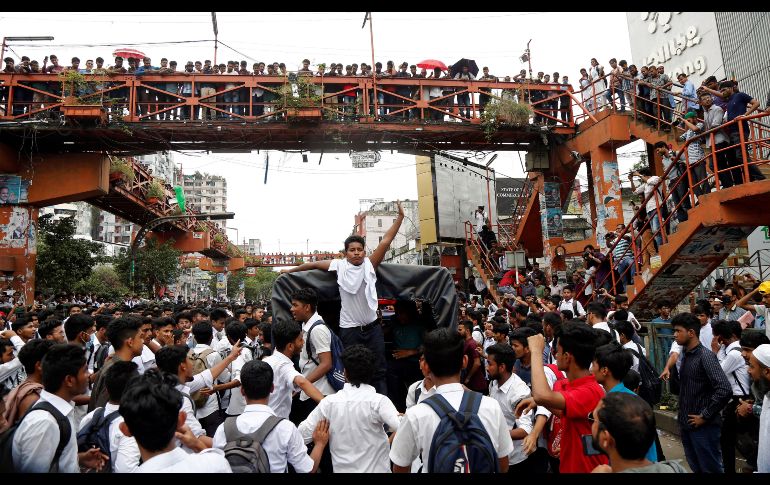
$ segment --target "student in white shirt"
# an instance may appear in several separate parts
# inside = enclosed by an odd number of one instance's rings
[[[307,448],[300,433],[295,425],[288,420],[282,419],[265,438],[262,445],[268,456],[271,473],[286,473],[287,464],[291,464],[296,473],[312,473],[317,471],[323,451],[329,440],[328,422],[322,421],[311,431],[314,444],[313,452],[308,456]],[[236,438],[227,435],[228,421],[233,420],[237,430],[241,433],[248,434],[257,432],[269,417],[277,415],[267,404],[273,385],[273,371],[269,364],[258,360],[251,360],[244,365],[240,372],[241,386],[236,392],[242,393],[247,403],[243,412],[239,417],[230,417],[215,431],[213,448],[224,449],[229,441]]]
[[[291,312],[294,320],[302,325],[302,332],[305,343],[300,351],[299,368],[303,376],[309,381],[325,396],[334,394],[335,390],[328,381],[326,374],[332,367],[331,338],[331,331],[317,312],[317,293],[311,288],[303,288],[294,292],[291,296]],[[299,403],[295,402],[297,423],[305,419],[316,406],[316,402],[310,399],[306,393],[302,392],[299,398]],[[313,329],[309,341],[308,336],[311,328]],[[308,346],[311,350],[308,355]]]
[[[425,363],[436,387],[436,392],[446,399],[454,409],[459,409],[465,391],[460,383],[460,370],[467,365],[467,358],[464,354],[464,341],[457,331],[447,328],[441,328],[428,333],[423,341],[424,349]],[[425,463],[423,472],[430,468],[429,453],[434,433],[440,421],[439,417],[428,404],[421,402],[406,411],[391,446],[390,456],[394,472],[409,473],[414,460],[421,455]],[[483,395],[478,415],[497,453],[500,471],[504,473],[508,471],[508,457],[513,451],[513,445],[506,420],[497,402]]]
[[[210,448],[192,433],[186,425],[186,413],[181,409],[182,403],[186,400],[175,387],[176,381],[168,375],[153,369],[130,382],[121,399],[120,413],[125,420],[118,426],[126,436],[135,438],[143,462],[134,472],[141,473],[231,473],[230,467],[221,450]],[[175,436],[195,453],[189,454],[177,446]],[[159,351],[158,355],[175,347],[167,347]]]
[[[397,201],[398,215],[370,257],[366,257],[365,239],[358,235],[349,236],[344,242],[345,252],[345,259],[326,260],[306,263],[281,272],[292,272],[316,269],[336,272],[341,302],[339,335],[345,347],[357,344],[361,344],[372,350],[377,358],[377,367],[372,385],[383,395],[387,395],[386,374],[385,346],[382,328],[377,316],[378,303],[375,285],[377,280],[375,271],[384,258],[385,254],[396,235],[404,218],[402,205]]]
[[[84,350],[78,346],[67,344],[58,344],[49,349],[42,362],[43,384],[44,388],[39,399],[28,413],[24,416],[14,434],[12,444],[12,455],[15,471],[25,473],[46,473],[50,471],[56,471],[64,473],[78,473],[81,466],[98,470],[105,466],[108,458],[95,448],[83,453],[78,453],[74,415],[73,397],[84,393],[88,385],[87,365]],[[62,447],[57,461],[55,460],[57,449],[61,446],[60,439],[69,431],[69,439]],[[60,429],[58,421],[53,412],[64,418],[68,421],[68,427]],[[51,407],[50,411],[42,408]]]
[[[109,437],[110,449],[105,451],[109,451],[109,461],[107,466],[111,467],[113,473],[131,473],[139,466],[140,454],[138,447],[134,438],[125,436],[118,426],[124,420],[119,414],[120,401],[126,386],[130,379],[139,375],[136,363],[129,361],[120,361],[111,366],[106,372],[105,377],[109,401],[103,409],[103,416],[109,416],[113,413],[118,413],[109,424]],[[91,422],[96,411],[94,410],[83,418],[79,426],[79,430],[86,428]]]
[[[244,347],[237,359],[232,362],[230,374],[230,382],[223,384],[214,386],[214,389],[231,389],[229,398],[226,409],[226,416],[236,416],[243,413],[246,403],[245,397],[240,390],[240,374],[244,365],[253,359],[253,352],[249,349]],[[232,344],[239,341],[246,342],[248,341],[246,326],[242,323],[237,321],[232,321],[226,325],[226,339]]]
[[[315,386],[300,373],[295,370],[292,358],[299,355],[304,344],[301,327],[294,321],[280,321],[272,325],[272,338],[275,348],[273,354],[262,359],[272,367],[274,374],[274,389],[271,393],[268,404],[279,417],[288,419],[291,410],[292,394],[296,391],[302,390],[312,399],[317,402],[321,401],[324,396]]]
[[[193,360],[186,346],[167,346],[158,351],[156,359],[158,369],[177,377],[176,389],[184,396],[181,406],[185,414],[186,424],[195,436],[200,438],[207,446],[211,446],[211,437],[206,436],[205,431],[195,416],[194,402],[190,396],[193,392],[200,390],[210,392],[213,382],[241,353],[241,347],[238,341],[233,347],[232,352],[222,361],[198,374],[193,375]]]
[[[388,438],[383,428],[385,424],[390,431],[395,431],[399,425],[398,411],[388,397],[377,393],[370,383],[374,375],[376,359],[372,351],[361,345],[354,345],[345,349],[342,356],[345,369],[346,382],[342,390],[323,399],[304,421],[299,426],[299,430],[307,444],[313,439],[313,433],[321,420],[329,420],[330,440],[330,449],[334,473],[390,473],[390,467]]]
[[[170,345],[173,345],[173,331],[175,327],[174,321],[170,317],[156,318],[152,322],[155,337],[152,342],[159,347]]]
[[[595,329],[600,329],[605,331],[611,335],[617,340],[620,341],[616,330],[611,330],[607,322],[607,309],[602,303],[596,302],[591,302],[586,306],[587,323]]]
[[[209,318],[212,326],[212,334],[213,338],[211,344],[214,348],[225,336],[224,328],[228,317],[227,312],[221,308],[217,308],[212,310]]]
[[[576,319],[584,319],[586,313],[581,303],[577,299],[573,299],[574,285],[570,284],[566,284],[562,290],[562,296],[563,298],[559,306],[558,311],[568,310],[573,313],[573,317]],[[574,313],[576,309],[578,313]]]
[[[430,375],[429,370],[425,364],[424,354],[421,354],[419,358],[420,371],[423,373],[424,379],[415,382],[408,388],[406,400],[406,408],[408,409],[436,393],[436,388]]]
[[[223,360],[219,353],[211,347],[212,339],[212,325],[208,322],[198,322],[193,325],[192,332],[197,345],[191,350],[195,358],[205,359],[206,364],[206,368],[212,368]],[[204,404],[196,409],[195,416],[198,420],[208,436],[212,436],[218,427],[223,421],[220,396],[216,389],[217,384],[212,383],[211,390]],[[230,382],[230,372],[226,367],[219,376],[216,382],[220,384],[224,384]]]
[[[630,368],[639,373],[639,358],[636,354],[643,356],[646,356],[646,351],[644,347],[632,341],[632,337],[634,333],[634,329],[632,324],[625,320],[621,320],[615,322],[615,328],[618,333],[619,341],[623,348],[631,350],[632,360],[632,366]]]

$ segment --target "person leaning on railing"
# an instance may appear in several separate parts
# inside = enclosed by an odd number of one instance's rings
[[[699,196],[710,193],[710,186],[707,179],[705,153],[703,147],[702,138],[697,138],[704,128],[704,123],[697,121],[696,113],[693,111],[689,111],[680,119],[687,129],[679,138],[680,141],[689,142],[687,146],[687,162],[690,167],[690,174],[694,193]]]

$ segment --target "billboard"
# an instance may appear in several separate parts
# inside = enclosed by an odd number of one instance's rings
[[[441,154],[433,154],[431,158],[432,181],[436,216],[435,221],[438,241],[461,240],[465,238],[465,222],[473,219],[473,214],[478,206],[484,206],[486,212],[493,219],[493,223],[497,223],[497,203],[495,174],[493,169],[487,170],[484,166],[462,159]]]
[[[0,174],[0,205],[9,205],[27,203],[28,201],[29,180],[23,180],[20,176],[11,174]]]
[[[496,190],[495,194],[496,198],[498,218],[508,218],[512,217],[513,210],[526,182],[526,178],[511,178],[505,177],[496,179]]]

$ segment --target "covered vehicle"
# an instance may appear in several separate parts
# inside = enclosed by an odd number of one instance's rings
[[[439,327],[457,328],[458,301],[453,279],[448,270],[443,267],[407,265],[382,263],[376,268],[377,281],[376,286],[378,298],[382,300],[411,301],[418,303],[421,319],[427,330]],[[297,289],[308,287],[315,289],[318,296],[318,313],[331,328],[337,330],[339,325],[340,297],[335,272],[316,270],[282,274],[274,283],[272,295],[272,311],[275,320],[290,319],[291,295]]]

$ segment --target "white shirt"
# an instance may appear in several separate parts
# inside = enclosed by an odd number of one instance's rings
[[[569,300],[562,300],[559,306],[558,310],[560,311],[567,310],[574,313],[576,307],[578,314],[572,316],[575,318],[585,315],[585,311],[581,303],[577,300],[573,298]],[[573,301],[575,304],[577,305],[573,305]]]
[[[747,365],[741,354],[740,342],[737,340],[726,347],[726,355],[720,364],[731,385],[733,396],[741,396],[751,394],[750,387],[750,381],[747,369]]]
[[[232,389],[229,402],[226,411],[227,414],[231,416],[238,415],[244,412],[246,404],[245,398],[242,393],[240,386]],[[243,350],[231,365],[231,380],[240,380],[240,374],[243,367],[248,361],[252,360],[252,352],[247,350]]]
[[[593,324],[592,328],[604,330],[611,335],[615,334],[614,335],[615,339],[619,342],[619,335],[617,331],[612,331],[609,326],[607,322],[599,322],[595,324]]]
[[[387,425],[392,432],[398,429],[400,421],[397,410],[391,401],[385,396],[377,393],[371,385],[361,384],[358,388],[346,382],[343,389],[336,393],[324,398],[305,420],[299,426],[299,430],[306,443],[311,442],[313,433],[319,421],[325,419],[329,421],[330,438],[329,443],[333,466],[335,473],[355,472],[360,473],[390,473],[389,449],[388,438],[382,426]]]
[[[318,356],[319,353],[331,352],[331,330],[324,324],[319,324],[313,330],[311,335],[312,339],[310,343],[313,353],[313,357],[317,362],[321,362]],[[318,366],[310,357],[307,353],[308,332],[314,323],[322,319],[317,312],[306,322],[302,326],[303,336],[306,343],[302,347],[300,355],[299,365],[302,375],[307,378]],[[312,384],[325,396],[336,393],[334,389],[328,381],[325,374]],[[300,395],[300,400],[305,401],[309,398],[303,390]]]
[[[367,299],[367,278],[365,277],[355,295],[341,289],[339,291],[341,303],[340,320],[340,328],[352,328],[368,324],[375,321],[377,317],[376,311],[370,308]],[[336,271],[347,266],[353,266],[344,259],[333,259],[330,264],[329,271]]]
[[[178,448],[174,448],[173,450],[153,457],[146,461],[136,469],[135,473],[232,473],[230,466],[225,458],[222,450],[211,448],[206,449],[199,453],[188,454]]]
[[[136,363],[138,368],[138,372],[142,374],[147,370],[156,367],[155,360],[155,355],[152,351],[147,345],[143,345],[143,347],[141,355],[133,358],[132,362]],[[112,356],[115,352],[114,347],[111,345],[108,351],[108,356]]]
[[[656,176],[650,176],[645,183],[637,188],[635,191],[636,194],[642,194],[645,199],[652,193],[656,186],[660,181],[660,177]],[[648,213],[656,210],[655,196],[652,196],[650,200],[646,204],[645,208]],[[659,203],[663,203],[659,196]]]
[[[129,473],[134,471],[139,465],[140,458],[141,458],[139,449],[134,437],[126,437],[119,428],[119,424],[124,421],[123,417],[119,415],[109,424],[110,459],[108,463],[114,473]],[[79,431],[85,428],[91,421],[95,410],[86,415],[80,423]],[[104,409],[105,416],[119,410],[119,405],[107,403]]]
[[[201,426],[194,412],[191,400],[187,398],[194,391],[191,386],[180,384],[175,388],[188,396],[183,396],[182,405],[180,411],[185,411],[186,415],[185,424],[190,427],[192,433],[196,436],[201,436],[206,434],[204,429]],[[209,377],[207,386],[198,386],[195,390],[213,385],[213,380],[209,369],[208,369],[202,373],[195,376],[195,377],[202,376],[206,373]],[[185,447],[185,450],[193,451]]]
[[[393,441],[389,457],[398,466],[407,467],[421,454],[425,458],[429,457],[430,448],[434,433],[440,421],[439,416],[426,403],[420,403],[406,411]],[[506,457],[513,452],[513,444],[505,418],[497,402],[489,397],[483,396],[481,402],[478,415],[487,432],[499,458]],[[437,393],[441,394],[454,409],[459,409],[464,391],[461,384],[456,383],[442,385],[437,387]],[[428,464],[426,459],[426,466],[422,469],[427,472]]]
[[[291,409],[292,393],[298,389],[294,382],[295,378],[302,375],[295,370],[293,362],[289,358],[276,349],[273,354],[263,359],[263,361],[269,364],[273,370],[274,375],[273,378],[274,390],[270,393],[268,404],[275,412],[277,416],[288,419]]]
[[[760,423],[758,453],[757,464],[759,473],[770,473],[770,394],[766,394],[763,400],[762,411],[760,417]]]
[[[485,224],[488,217],[486,212],[482,212],[474,211],[473,215],[475,224],[475,229],[477,233],[481,232],[483,227]]]
[[[515,374],[511,374],[508,380],[499,387],[496,380],[491,381],[489,387],[489,396],[498,402],[506,422],[508,430],[519,428],[524,429],[528,434],[531,433],[533,426],[533,411],[529,411],[518,418],[515,417],[514,410],[517,404],[523,399],[531,395],[530,389],[523,380]],[[509,455],[509,465],[517,464],[525,460],[528,456],[524,453],[523,446],[523,438],[518,440],[512,440],[513,445],[513,449]]]
[[[60,431],[55,417],[46,410],[32,410],[22,421],[14,435],[12,445],[12,453],[15,469],[20,472],[27,473],[48,473],[60,439]],[[59,473],[80,473],[77,454],[77,427],[74,421],[74,404],[42,389],[39,400],[50,403],[70,421],[71,431],[70,440],[63,450],[58,462]]]
[[[263,447],[269,459],[271,473],[286,473],[287,463],[291,463],[297,473],[311,473],[314,463],[308,454],[307,448],[297,428],[291,421],[284,419],[268,434],[263,443]],[[241,415],[236,418],[236,426],[243,434],[255,433],[269,417],[276,414],[269,406],[258,404],[248,404]],[[227,443],[224,424],[221,424],[217,429],[213,439],[213,448],[224,449]]]
[[[407,392],[406,403],[406,408],[408,409],[420,402],[436,393],[436,387],[434,386],[429,389],[425,388],[424,380],[419,380],[410,385]],[[421,389],[420,390],[420,394],[415,403],[415,393],[417,388]]]
[[[212,393],[207,399],[205,404],[196,410],[196,418],[201,419],[207,417],[219,409],[219,401],[216,393]],[[209,369],[222,362],[222,358],[218,352],[214,351],[207,356],[206,359]],[[198,344],[193,349],[193,353],[199,355],[208,349],[214,350],[210,346],[203,344]],[[225,383],[230,381],[230,372],[226,368],[220,375],[217,380],[220,383]]]
[[[636,342],[630,341],[623,345],[623,348],[632,350],[638,353],[640,348],[642,356],[646,356],[646,349],[642,345],[637,346]],[[635,355],[631,354],[633,359],[631,368],[637,372],[639,372],[639,358]]]

